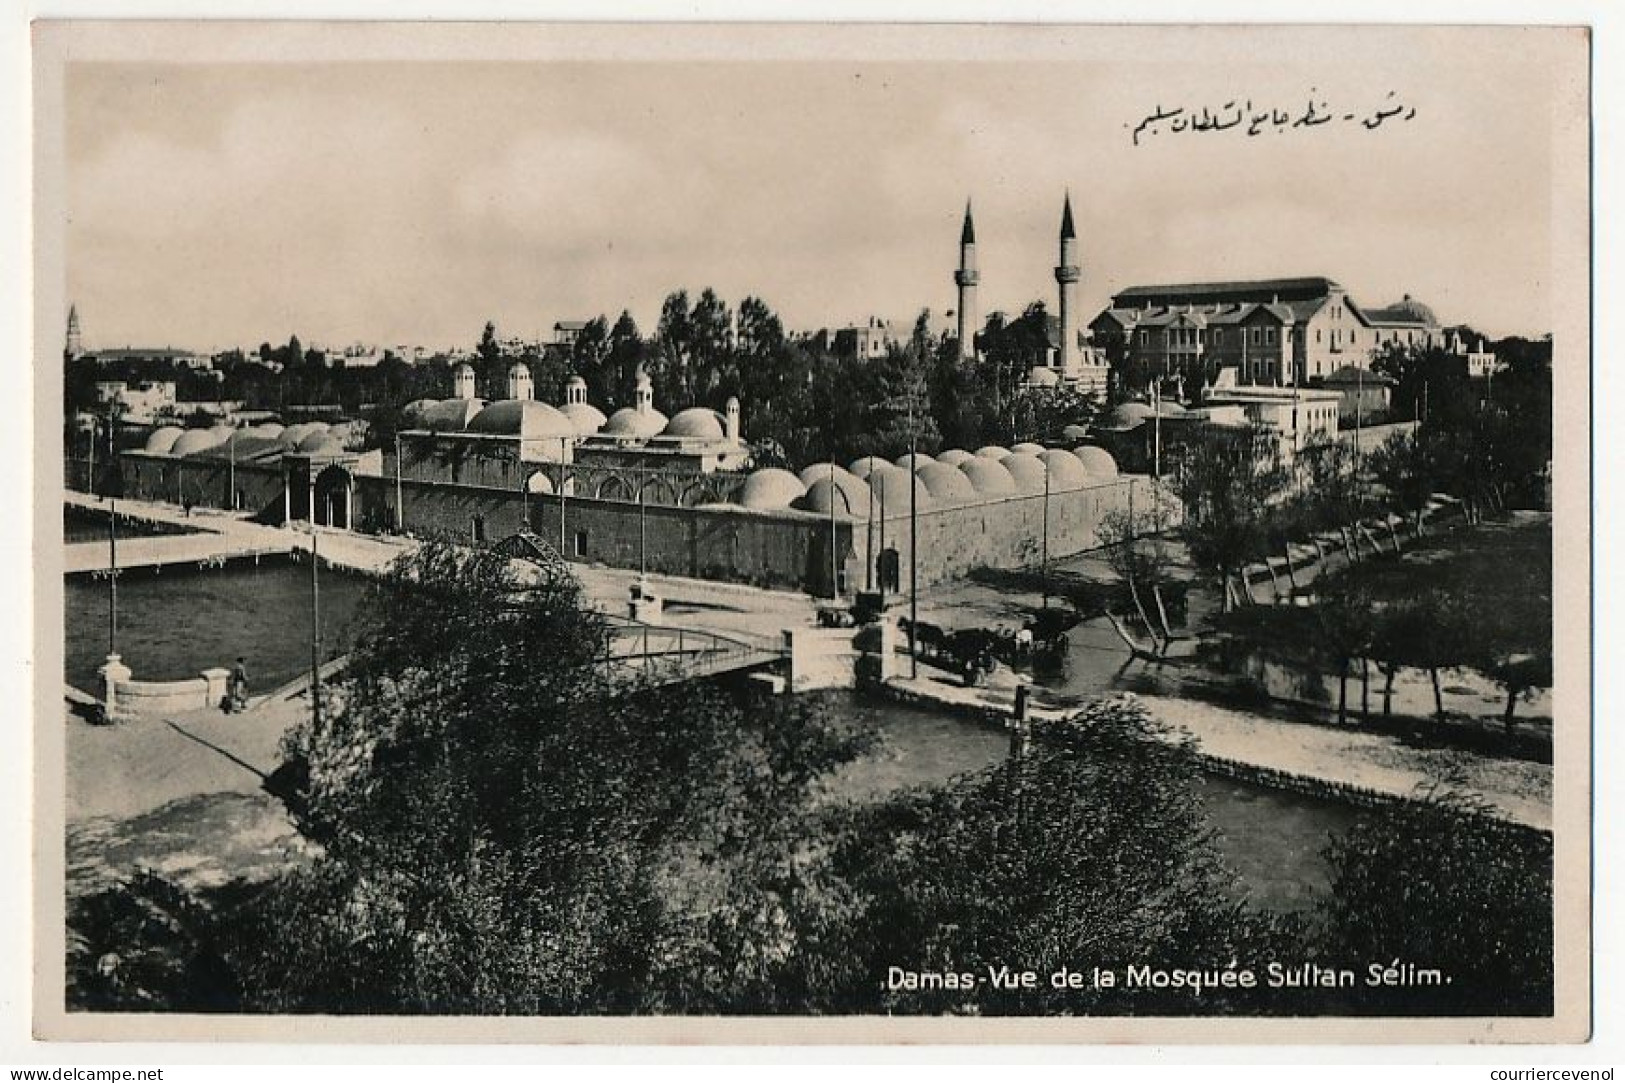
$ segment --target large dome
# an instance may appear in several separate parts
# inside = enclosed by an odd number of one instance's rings
[[[1001,461],[1012,453],[1009,449],[994,445],[989,445],[978,449],[974,454],[978,457],[997,461]]]
[[[878,469],[870,475],[869,483],[875,494],[877,503],[888,517],[907,514],[909,510],[911,482],[913,489],[913,497],[919,509],[923,510],[935,505],[936,501],[929,489],[918,475],[899,467],[893,466],[885,469]]]
[[[600,431],[602,435],[624,438],[640,438],[647,439],[658,435],[666,428],[668,421],[665,415],[652,407],[643,413],[632,407],[623,407],[612,414]]]
[[[402,409],[402,429],[418,429],[426,427],[426,416],[428,411],[437,404],[439,400],[429,399],[419,399],[409,403]],[[307,422],[289,426],[290,430],[300,429],[311,424],[320,424]]]
[[[273,439],[279,438],[286,429],[282,424],[275,422],[265,422],[255,425],[249,430],[253,435]]]
[[[156,454],[170,454],[176,441],[185,433],[184,429],[174,426],[163,426],[153,431],[148,437],[144,445],[144,450],[149,453]]]
[[[597,407],[585,402],[573,402],[559,408],[560,412],[571,421],[579,435],[586,436],[599,432],[606,424],[607,418]]]
[[[1080,446],[1073,451],[1091,480],[1100,480],[1115,477],[1119,474],[1117,465],[1110,453],[1101,448],[1093,446]]]
[[[1045,450],[1043,446],[1033,442],[1028,441],[1019,443],[1012,445],[1010,449],[1013,454],[1018,454],[1039,455]]]
[[[1046,366],[1035,366],[1030,371],[1027,382],[1031,385],[1037,387],[1055,387],[1060,385],[1060,376],[1056,371]]]
[[[691,407],[676,414],[665,427],[661,435],[667,437],[720,441],[726,438],[725,420],[714,410],[704,407]]]
[[[223,442],[213,430],[189,429],[178,437],[170,448],[170,454],[177,456],[189,456],[212,448]]]
[[[1044,462],[1034,454],[1014,453],[1001,462],[1013,478],[1019,490],[1026,492],[1041,492],[1046,485],[1047,468]]]
[[[764,468],[751,473],[736,498],[737,503],[743,507],[760,510],[769,510],[786,508],[806,494],[806,488],[795,475],[781,468]]]
[[[1437,324],[1437,318],[1431,307],[1407,294],[1405,294],[1401,301],[1389,307],[1388,312],[1405,316],[1432,326]]]
[[[870,455],[853,461],[849,467],[850,473],[860,478],[866,478],[876,469],[882,467],[888,467],[892,465],[889,461],[874,455]]]
[[[422,412],[421,419],[422,427],[434,431],[464,431],[485,406],[484,400],[459,398],[437,401]]]
[[[540,401],[523,399],[509,399],[493,403],[477,413],[467,424],[467,432],[489,435],[516,436],[525,441],[560,441],[574,438],[577,434],[574,424],[554,407]],[[545,449],[537,448],[529,450],[541,451]]]
[[[1051,449],[1038,456],[1048,469],[1050,487],[1052,491],[1061,491],[1081,488],[1089,481],[1088,473],[1078,458],[1069,452],[1057,449]]]
[[[819,480],[828,480],[831,473],[831,462],[809,464],[796,473],[803,487],[809,488]],[[837,479],[863,480],[862,478],[837,464],[833,465],[834,474]]]
[[[974,457],[971,453],[959,448],[952,448],[939,452],[936,456],[936,461],[954,466],[958,466]]]
[[[974,500],[978,493],[966,476],[956,467],[948,463],[934,462],[921,465],[917,475],[935,499],[945,502],[964,502]]]
[[[999,461],[983,457],[973,457],[957,467],[965,476],[977,493],[987,496],[1006,495],[1015,494],[1018,490],[1015,480]]]
[[[805,494],[797,503],[804,510],[825,514],[830,514],[833,501],[835,513],[858,517],[867,516],[871,495],[869,487],[864,481],[849,474],[838,473],[833,486],[828,476],[819,479],[809,486]]]

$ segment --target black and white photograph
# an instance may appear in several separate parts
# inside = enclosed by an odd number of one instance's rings
[[[538,1041],[1011,1041],[1578,1042],[1591,1028],[1589,35],[1583,27],[270,24],[35,24],[35,1032],[45,1038],[301,1038],[314,1016],[331,1040],[386,1025],[394,1041],[456,1040],[459,1026]]]

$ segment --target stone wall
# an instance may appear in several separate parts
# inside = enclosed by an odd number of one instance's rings
[[[225,508],[231,506],[231,487],[235,484],[241,509],[279,523],[283,519],[284,475],[282,465],[237,464],[234,471],[228,460],[183,458],[132,451],[120,455],[123,494],[132,498],[208,507]]]

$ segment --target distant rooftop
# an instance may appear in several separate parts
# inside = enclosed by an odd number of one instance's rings
[[[1320,276],[1242,281],[1233,281],[1137,286],[1120,291],[1112,297],[1120,305],[1131,302],[1174,303],[1203,300],[1261,301],[1297,299],[1310,296],[1320,296],[1342,288],[1336,281]]]

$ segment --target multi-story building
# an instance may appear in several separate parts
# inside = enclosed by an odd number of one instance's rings
[[[1323,276],[1236,282],[1200,283],[1133,287],[1119,292],[1090,325],[1093,340],[1124,373],[1174,377],[1190,391],[1213,384],[1222,369],[1234,369],[1239,384],[1271,386],[1312,385],[1349,366],[1368,368],[1374,354],[1390,342],[1422,346],[1438,345],[1442,336],[1431,309],[1407,296],[1398,304],[1378,309],[1362,309],[1336,281]]]

